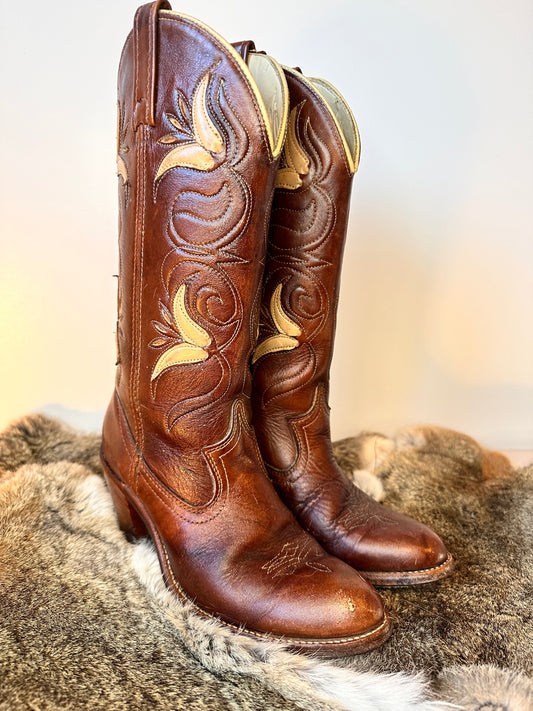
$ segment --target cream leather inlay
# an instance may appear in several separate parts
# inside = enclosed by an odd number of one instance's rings
[[[190,363],[196,363],[201,362],[207,359],[208,354],[204,349],[185,343],[180,343],[165,351],[158,360],[154,368],[151,378],[152,381],[156,379],[160,373],[168,367]]]
[[[279,284],[274,291],[271,300],[271,312],[274,323],[280,333],[295,337],[299,337],[301,334],[301,328],[287,316],[283,309],[281,302],[281,298],[282,284]]]
[[[128,183],[128,174],[126,165],[120,154],[122,148],[123,128],[123,119],[120,104],[117,104],[117,160],[116,158],[117,166],[117,176],[122,177],[124,186]]]
[[[276,136],[273,131],[269,114],[262,95],[252,71],[232,45],[213,29],[196,18],[170,10],[159,10],[160,14],[181,18],[189,23],[197,26],[223,46],[226,51],[240,68],[247,80],[254,95],[267,132],[268,141],[273,157],[277,157],[280,153],[285,135],[289,104],[288,89],[283,71],[278,63],[269,56],[268,59],[273,71],[278,77],[271,79],[279,82],[279,92],[281,109],[279,129]]]
[[[207,150],[215,154],[220,152],[223,147],[223,140],[218,130],[212,121],[207,111],[207,92],[210,76],[207,72],[204,76],[195,90],[192,102],[192,115],[194,134],[198,143]]]
[[[127,169],[124,161],[121,156],[117,156],[117,176],[122,177],[124,184],[128,183],[128,178]]]
[[[251,51],[248,57],[248,66],[263,100],[269,121],[271,132],[276,146],[281,146],[285,137],[286,123],[286,115],[288,111],[288,105],[284,106],[287,99],[287,89],[284,76],[278,64],[268,55]]]
[[[208,112],[207,101],[207,93],[211,77],[208,71],[202,78],[193,93],[191,114],[192,118],[192,140],[187,141],[170,150],[161,161],[155,177],[155,182],[162,178],[171,168],[182,167],[193,168],[204,172],[212,170],[215,166],[215,160],[213,156],[222,152],[224,146],[222,136],[214,124]],[[158,140],[159,144],[170,144],[178,142],[177,136],[169,134]],[[173,117],[169,117],[170,122],[179,131],[188,133],[190,132]]]
[[[289,119],[287,135],[283,149],[280,168],[278,170],[276,177],[275,187],[294,190],[302,186],[301,176],[306,175],[309,171],[309,160],[298,139],[296,125],[302,104],[292,109]]]
[[[204,349],[211,343],[211,338],[205,329],[195,322],[186,310],[185,301],[186,284],[182,283],[178,289],[174,298],[172,307],[173,319],[173,325],[183,340],[183,342],[170,347],[160,356],[155,365],[152,373],[151,380],[155,380],[162,371],[169,367],[182,364],[202,362],[208,358],[208,352]]]
[[[261,357],[270,353],[276,352],[294,350],[299,344],[298,338],[302,333],[301,328],[287,316],[283,309],[281,302],[281,294],[283,285],[279,284],[274,291],[271,298],[270,307],[271,316],[278,333],[267,338],[257,346],[252,357],[252,364],[256,362]]]

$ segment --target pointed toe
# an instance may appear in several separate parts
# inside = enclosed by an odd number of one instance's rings
[[[360,545],[350,561],[367,580],[377,585],[401,586],[433,582],[449,575],[453,568],[453,559],[440,537],[428,527],[410,518],[388,509],[391,518],[395,525],[381,528],[375,536],[369,535],[364,540],[365,546]]]

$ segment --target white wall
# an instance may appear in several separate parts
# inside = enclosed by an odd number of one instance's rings
[[[261,4],[237,1],[189,0],[173,8],[200,17],[232,41],[248,37],[285,63],[299,65],[309,74],[327,77],[337,85],[352,105],[362,136],[362,158],[354,193],[345,262],[331,399],[335,437],[365,429],[387,431],[411,422],[431,422],[463,430],[497,448],[533,448],[533,49],[533,7],[530,1],[335,0],[294,3],[276,0]],[[105,408],[113,385],[116,250],[115,87],[118,57],[138,2],[123,0],[102,0],[86,3],[26,1],[22,6],[3,1],[0,44],[2,104],[1,116],[0,369],[1,374],[0,425],[31,409],[51,403],[99,412]]]

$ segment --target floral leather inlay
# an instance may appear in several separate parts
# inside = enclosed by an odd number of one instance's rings
[[[298,338],[302,332],[300,327],[293,321],[289,317],[284,310],[281,301],[282,284],[279,284],[273,292],[270,305],[270,313],[274,324],[278,332],[277,334],[270,336],[260,343],[254,352],[252,359],[252,364],[265,355],[275,352],[292,350],[299,345]]]
[[[186,284],[181,284],[173,300],[172,317],[164,304],[160,304],[161,313],[165,323],[154,322],[154,326],[161,335],[151,341],[150,346],[155,347],[167,346],[174,336],[180,337],[182,342],[172,345],[164,351],[155,364],[151,377],[152,381],[165,369],[174,366],[187,363],[198,363],[209,357],[206,348],[211,342],[209,334],[190,317],[185,306],[185,296]]]
[[[214,155],[221,153],[224,147],[222,136],[214,124],[209,114],[207,106],[207,94],[211,76],[208,71],[202,78],[195,90],[192,99],[191,109],[182,93],[178,92],[178,104],[179,118],[171,114],[166,114],[175,131],[160,138],[158,142],[162,144],[179,144],[165,155],[159,166],[155,178],[156,184],[171,168],[184,167],[193,168],[202,171],[211,171],[215,166],[215,160]],[[185,139],[180,138],[185,135]]]

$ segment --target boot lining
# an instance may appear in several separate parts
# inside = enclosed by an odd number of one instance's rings
[[[258,71],[263,77],[265,96],[270,99],[270,108],[267,108],[257,79],[253,74],[250,64],[251,52],[247,64],[231,45],[219,34],[203,22],[191,16],[170,10],[160,10],[159,15],[178,18],[197,26],[220,43],[242,68],[252,81],[252,90],[256,96],[260,111],[265,122],[271,149],[274,156],[278,156],[282,149],[288,115],[288,92],[282,71],[278,64],[269,57],[262,55],[264,58],[258,61],[264,68]],[[251,61],[254,66],[258,64],[255,59]],[[270,69],[266,69],[267,63]]]
[[[250,52],[248,58],[248,67],[255,81],[264,102],[275,144],[278,142],[281,128],[284,108],[284,95],[285,87],[281,77],[281,72],[271,58],[267,55],[254,52]]]
[[[354,171],[357,170],[359,155],[359,136],[357,126],[354,117],[345,100],[335,87],[325,80],[316,78],[308,78],[308,80],[319,92],[328,105],[331,111],[336,119],[343,138],[349,151],[349,155],[352,159],[354,166]]]

